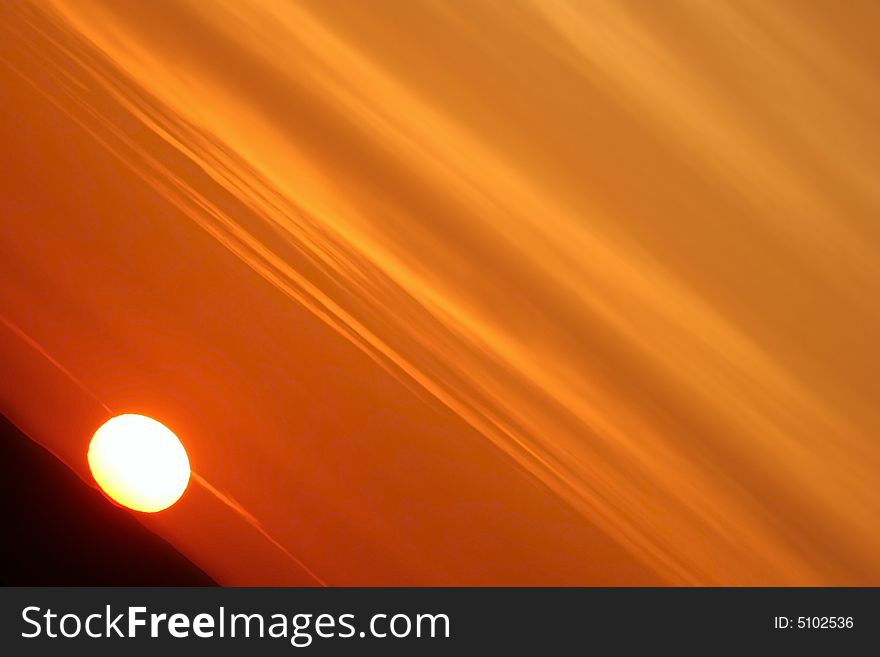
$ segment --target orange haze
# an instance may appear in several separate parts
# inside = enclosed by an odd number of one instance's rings
[[[140,519],[222,584],[880,584],[880,51],[876,36],[880,7],[872,0],[742,2],[316,0],[312,2],[72,1],[0,4],[0,167],[0,411],[90,482],[85,453],[93,431],[112,414],[131,412],[158,418],[184,440],[194,470],[190,488],[174,508]]]

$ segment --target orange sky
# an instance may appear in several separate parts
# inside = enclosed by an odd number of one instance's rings
[[[873,3],[783,2],[402,2],[11,2],[0,7],[0,88],[4,90],[0,241],[0,410],[90,482],[85,454],[92,431],[113,413],[136,412],[159,418],[183,439],[197,477],[179,504],[141,520],[223,584],[880,584],[879,305],[880,56],[872,28],[880,17]]]

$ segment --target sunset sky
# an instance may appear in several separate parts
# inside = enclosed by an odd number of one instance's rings
[[[870,0],[741,0],[730,2],[626,0],[442,1],[50,0],[0,3],[0,412],[92,486],[86,451],[96,429],[113,415],[137,412],[158,419],[181,438],[193,469],[189,488],[172,508],[136,518],[222,585],[880,585],[880,85],[879,4]]]

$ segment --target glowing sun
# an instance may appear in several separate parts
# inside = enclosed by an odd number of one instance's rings
[[[126,414],[111,418],[96,431],[89,446],[88,463],[96,482],[109,497],[123,506],[142,512],[156,512],[168,508],[178,500],[186,489],[190,476],[190,466],[187,454],[181,442],[175,434],[161,423],[148,417],[134,414]]]

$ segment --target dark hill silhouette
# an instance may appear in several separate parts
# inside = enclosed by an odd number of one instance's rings
[[[108,503],[98,491],[87,485],[50,453],[27,437],[5,418],[0,415],[0,495],[2,514],[0,529],[0,584],[23,586],[194,586],[216,585],[214,581],[164,540],[143,526],[126,511]]]

